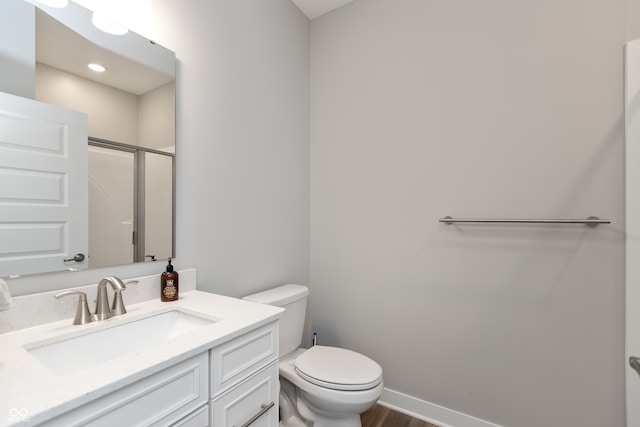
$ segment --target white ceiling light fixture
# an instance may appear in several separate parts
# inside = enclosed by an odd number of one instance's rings
[[[148,32],[151,27],[151,0],[74,0],[74,2],[94,12],[96,12],[140,34],[144,34]]]
[[[109,34],[116,35],[123,35],[129,32],[127,28],[119,24],[99,13],[95,12],[92,15],[92,22],[94,26],[103,31]]]
[[[37,0],[37,2],[46,6],[52,7],[55,8],[63,8],[67,6],[68,4],[68,0]]]
[[[96,72],[100,72],[101,73],[106,71],[106,67],[103,66],[103,65],[96,63],[89,63],[87,67]]]

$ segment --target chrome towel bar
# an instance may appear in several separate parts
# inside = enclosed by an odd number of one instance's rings
[[[448,224],[449,225],[455,223],[511,223],[534,224],[585,224],[591,227],[594,227],[600,224],[609,224],[612,222],[607,219],[601,219],[592,215],[586,219],[511,219],[505,218],[501,219],[495,218],[454,218],[450,216],[447,216],[443,218],[439,218],[439,222]]]

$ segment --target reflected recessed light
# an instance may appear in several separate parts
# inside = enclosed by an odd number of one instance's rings
[[[95,63],[89,63],[88,66],[91,70],[98,72],[105,72],[106,70],[107,69],[103,66],[99,64]]]
[[[115,35],[123,35],[129,32],[127,28],[98,13],[94,12],[92,16],[92,23],[99,29],[107,33]]]
[[[68,4],[68,0],[37,0],[37,2],[46,6],[57,8],[63,8],[67,6]]]

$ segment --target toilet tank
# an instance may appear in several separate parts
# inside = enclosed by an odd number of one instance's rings
[[[279,328],[279,351],[281,357],[295,350],[301,345],[305,319],[307,300],[309,292],[308,287],[294,284],[288,284],[247,296],[242,299],[285,308],[284,316],[280,319]]]

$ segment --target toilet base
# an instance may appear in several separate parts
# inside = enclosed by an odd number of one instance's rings
[[[362,427],[360,415],[354,415],[347,417],[336,418],[324,416],[317,413],[311,413],[307,414],[312,421],[312,427]],[[306,411],[302,410],[300,411],[304,413]]]
[[[302,392],[287,380],[280,376],[280,394],[279,398],[280,410],[280,427],[362,427],[360,414],[353,414],[337,417],[331,416],[318,410],[312,410],[305,400],[301,396]]]
[[[279,421],[279,427],[362,427],[360,415],[342,418],[336,418],[326,417],[316,414],[312,414],[313,420],[300,418],[302,416],[291,416],[285,419]]]

